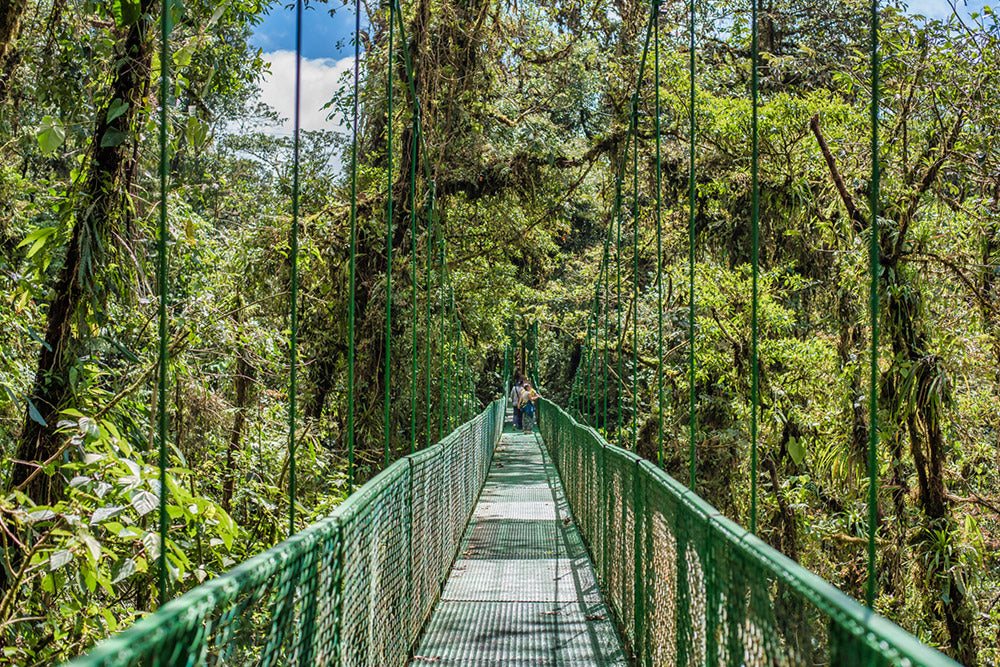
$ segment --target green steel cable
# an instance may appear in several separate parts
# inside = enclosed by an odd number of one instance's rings
[[[425,313],[425,411],[426,447],[431,446],[431,402],[430,397],[431,389],[430,385],[431,341],[431,302],[432,282],[431,273],[432,251],[432,241],[436,192],[435,180],[431,179],[430,183],[428,224],[426,238],[425,284],[426,288]]]
[[[621,235],[622,215],[620,203],[621,199],[621,179],[619,177],[617,187],[617,198],[616,245],[615,259],[616,267],[616,298],[617,324],[615,334],[616,367],[617,383],[617,421],[615,435],[615,444],[619,444],[622,425],[622,390],[623,386],[621,357],[622,353],[622,317],[621,298],[622,290],[621,267]],[[625,156],[628,151],[628,145],[626,145]]]
[[[166,378],[168,370],[167,316],[166,301],[168,296],[167,283],[168,276],[167,243],[168,172],[169,166],[167,149],[169,64],[169,38],[171,30],[171,0],[162,0],[161,7],[160,79],[159,162],[160,193],[161,197],[157,238],[157,279],[159,295],[158,312],[158,348],[157,427],[159,442],[159,527],[160,547],[158,557],[158,582],[159,604],[163,605],[167,600],[166,540],[168,529],[166,468],[167,464],[167,447]]]
[[[412,151],[410,169],[409,198],[411,247],[411,298],[412,302],[411,341],[411,360],[410,395],[411,407],[410,440],[410,453],[416,453],[416,393],[417,371],[417,355],[418,351],[417,338],[418,305],[417,296],[417,239],[415,182],[418,145],[416,116],[414,116],[412,127]]]
[[[444,430],[445,418],[445,346],[446,336],[445,332],[446,304],[444,292],[445,286],[445,249],[443,225],[439,224],[440,237],[438,242],[439,280],[437,293],[438,299],[438,331],[439,335],[438,374],[438,431],[437,439],[440,441],[447,434]]]
[[[630,141],[638,142],[637,131],[637,114],[633,114],[631,119],[628,133],[626,137],[626,143],[616,179],[616,194],[612,217],[612,225],[617,224],[615,262],[616,266],[616,298],[617,320],[616,340],[615,345],[617,360],[618,407],[617,416],[616,439],[620,437],[622,425],[621,394],[623,386],[622,367],[622,334],[621,289],[621,236],[622,214],[622,184],[627,163],[627,158]],[[648,55],[651,35],[652,15],[647,28],[644,45],[637,78],[637,92],[643,79]],[[633,96],[633,102],[638,93]]]
[[[571,387],[571,392],[570,405],[574,411],[579,412],[578,408],[580,399],[579,393],[580,377],[580,372],[583,366],[586,352],[585,348],[581,348],[581,355],[576,369],[574,373],[573,381]]]
[[[590,391],[593,381],[593,375],[595,356],[595,349],[593,345],[594,335],[592,325],[588,323],[589,341],[586,370],[585,375],[585,385],[583,393],[585,411],[588,423],[592,426],[594,425],[594,419],[593,406],[597,404],[592,400],[592,392]]]
[[[537,320],[534,325],[533,349],[534,359],[534,370],[536,377],[536,381],[539,385],[536,389],[541,389],[540,376],[540,362],[538,341],[539,335],[539,326]]]
[[[757,515],[758,425],[759,397],[759,353],[758,349],[759,253],[759,90],[758,82],[759,56],[759,47],[757,17],[758,13],[758,0],[751,0],[751,20],[752,26],[751,65],[752,120],[751,127],[752,150],[752,282],[751,335],[751,505],[750,532],[756,535]]]
[[[633,137],[633,207],[632,211],[633,223],[633,296],[632,313],[633,343],[631,441],[631,448],[634,452],[637,446],[638,422],[638,311],[638,242],[639,230],[638,207],[638,108],[639,92],[642,87],[654,22],[654,16],[652,11],[647,26],[642,54],[636,82],[636,89],[632,96],[630,130]],[[619,360],[619,374],[621,377],[621,364]],[[619,417],[619,430],[622,418]],[[621,218],[619,218],[619,228],[621,224]],[[623,376],[618,382],[623,382]]]
[[[472,374],[468,359],[468,352],[466,347],[463,342],[461,346],[461,350],[463,373],[463,377],[465,381],[465,386],[464,391],[467,392],[463,405],[464,409],[462,422],[467,421],[472,417],[472,399],[473,395],[472,386]]]
[[[449,359],[450,364],[449,381],[449,433],[458,424],[457,419],[459,415],[458,406],[458,395],[460,372],[460,355],[459,351],[460,339],[460,331],[454,303],[454,287],[449,284],[450,324]]]
[[[872,97],[870,113],[871,121],[871,183],[869,203],[871,222],[869,247],[870,263],[870,287],[869,294],[871,327],[869,413],[868,473],[869,477],[868,504],[868,576],[866,591],[866,599],[869,607],[873,607],[876,591],[876,572],[877,490],[878,476],[877,447],[879,439],[878,404],[878,371],[879,303],[878,282],[880,271],[880,230],[878,216],[880,179],[878,122],[879,118],[879,80],[880,68],[879,45],[879,0],[872,0],[870,36],[871,42],[871,87]]]
[[[435,190],[435,182],[432,176],[429,154],[424,145],[424,139],[419,98],[417,94],[412,62],[409,49],[403,48],[407,87],[411,97],[413,108],[415,149],[411,169],[411,187],[414,187],[416,164],[419,155],[423,167],[425,178],[429,186],[429,195],[427,241],[426,278],[427,299],[425,305],[425,426],[426,446],[431,445],[430,361],[430,310],[431,288],[431,251],[430,246],[434,220]],[[395,6],[394,13],[401,43],[406,44],[407,40],[403,15],[397,0],[390,0]],[[415,449],[415,429],[411,440],[411,449]],[[415,407],[411,419],[415,424]],[[415,215],[415,207],[411,206],[412,215]],[[411,191],[411,201],[415,197]],[[414,330],[414,341],[417,336]]]
[[[594,344],[591,362],[593,367],[590,370],[591,379],[587,394],[590,398],[592,403],[592,419],[594,428],[598,428],[599,404],[595,390],[597,384],[598,362],[598,352],[597,343],[599,328],[599,322],[595,313],[593,324],[594,338],[593,336]]]
[[[354,32],[355,50],[353,97],[352,146],[351,155],[351,191],[350,214],[348,313],[348,360],[347,364],[348,382],[348,415],[347,432],[348,458],[348,483],[354,485],[354,446],[355,442],[354,423],[354,394],[355,386],[354,369],[355,347],[355,298],[357,223],[357,197],[358,167],[357,163],[358,141],[360,37],[360,25],[361,9],[360,2],[356,2],[355,33]]]
[[[393,76],[394,54],[394,19],[395,2],[389,2],[389,25],[387,93],[388,114],[387,125],[387,200],[386,245],[387,260],[386,277],[386,321],[385,336],[386,344],[384,378],[384,467],[388,467],[390,462],[391,437],[390,420],[392,343],[391,344],[393,251],[392,244],[393,194]]]
[[[688,364],[689,387],[689,488],[695,491],[696,473],[696,462],[695,365],[694,333],[695,305],[694,271],[695,211],[695,134],[696,130],[695,103],[695,1],[690,0],[689,5],[690,20],[689,31],[689,66],[690,86],[689,109],[689,190],[688,194],[689,214],[688,230],[689,234],[689,356]]]
[[[298,216],[300,148],[301,62],[302,24],[302,1],[296,2],[296,64],[294,88],[294,112],[292,214],[290,260],[291,265],[290,326],[289,432],[289,536],[295,534],[295,503],[297,491],[296,466],[296,442],[295,431],[297,412],[297,369],[298,307]]]
[[[632,383],[631,450],[636,452],[637,446],[638,422],[638,321],[639,293],[638,284],[639,280],[638,269],[639,206],[638,175],[638,134],[633,144],[633,207],[632,211],[633,235],[633,292],[632,315],[633,350]],[[632,98],[632,125],[638,133],[638,92]],[[652,19],[649,24],[651,29]]]
[[[655,207],[657,242],[656,270],[658,314],[657,349],[658,425],[658,439],[657,462],[660,467],[664,468],[663,419],[664,407],[662,366],[663,362],[663,316],[662,253],[661,195],[662,183],[660,109],[659,28],[659,14],[660,0],[652,0],[655,24],[654,65],[655,112],[656,188]]]
[[[610,239],[614,225],[612,220],[606,235],[604,253],[606,259],[605,264],[605,272],[603,308],[604,316],[605,343],[602,353],[602,392],[603,396],[602,421],[604,436],[608,438],[608,351],[610,339],[610,312],[609,308],[610,298],[610,278],[608,264],[610,257],[609,251]]]
[[[578,389],[577,410],[580,416],[581,421],[584,419],[585,407],[586,377],[587,373],[587,368],[589,364],[589,352],[585,347],[583,359],[581,359],[582,367],[582,372],[578,379]]]
[[[433,180],[430,162],[430,155],[424,144],[425,139],[423,130],[419,100],[417,93],[411,57],[408,47],[403,49],[405,71],[407,76],[407,86],[413,102],[413,110],[418,128],[418,132],[425,178],[429,183]],[[391,0],[396,6],[395,12],[400,42],[407,45],[407,40],[403,15],[397,0]]]
[[[605,240],[604,253],[601,261],[594,300],[595,328],[594,361],[594,365],[593,382],[590,390],[594,397],[595,406],[594,427],[600,429],[601,422],[599,418],[601,407],[596,391],[598,384],[598,373],[601,344],[600,334],[601,290],[607,271],[607,235],[605,235]]]

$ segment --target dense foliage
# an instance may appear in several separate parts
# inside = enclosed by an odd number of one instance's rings
[[[158,2],[11,1],[0,7],[0,478],[0,641],[3,661],[36,665],[69,657],[156,607],[155,557],[165,548],[173,596],[287,536],[289,471],[287,426],[292,144],[272,131],[274,112],[255,103],[265,62],[247,40],[269,5],[257,0],[176,2],[170,116],[169,540],[161,546],[157,534],[155,223],[158,217]],[[389,73],[387,7],[366,6],[360,102],[355,387],[358,482],[380,470],[385,440],[393,457],[410,450],[411,387],[430,387],[430,410],[419,393],[415,442],[443,432],[442,323],[450,305],[438,264],[441,243],[480,404],[497,393],[509,327],[538,322],[542,393],[566,404],[573,380],[603,405],[602,387],[580,366],[606,239],[612,237],[606,311],[623,313],[617,343],[609,346],[608,437],[657,460],[659,420],[664,424],[663,464],[681,480],[688,469],[688,3],[664,0],[660,12],[660,87],[649,67],[639,88],[638,179],[624,183],[620,251],[616,251],[615,178],[625,147],[650,5],[623,0],[611,3],[417,0],[404,6],[406,38]],[[879,611],[969,665],[995,663],[1000,622],[1000,421],[1000,153],[998,147],[1000,27],[993,13],[929,22],[892,1],[883,8],[881,255]],[[760,534],[855,597],[863,596],[867,441],[869,91],[867,1],[761,1]],[[698,490],[726,514],[748,525],[750,370],[749,2],[717,0],[698,6],[695,256]],[[349,182],[337,166],[350,163],[344,135],[310,131],[301,139],[298,525],[325,514],[346,495]],[[654,96],[661,104],[663,254],[657,257]],[[416,155],[404,59],[411,54],[424,132]],[[353,102],[349,81],[330,93],[330,112],[349,118]],[[386,209],[392,196],[393,289],[387,290]],[[658,356],[658,265],[663,273],[664,355]],[[415,176],[417,235],[410,234],[411,165]],[[386,359],[385,311],[391,298],[393,353]],[[386,82],[394,76],[395,112],[388,117]],[[389,148],[394,156],[394,189],[386,193]],[[657,368],[664,377],[664,411],[658,413]],[[427,163],[436,196],[431,220]],[[391,400],[385,421],[386,363]]]

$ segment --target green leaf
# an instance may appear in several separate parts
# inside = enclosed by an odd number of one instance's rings
[[[135,560],[131,558],[126,558],[117,562],[116,563],[112,570],[112,578],[111,583],[116,584],[134,574],[138,570]]]
[[[124,508],[121,506],[109,506],[98,508],[91,517],[91,525],[96,524],[119,515]]]
[[[156,509],[158,504],[158,498],[153,494],[144,490],[138,490],[131,495],[130,502],[137,512],[142,516]]]
[[[43,417],[34,404],[30,399],[26,399],[28,404],[28,410],[30,418],[37,423],[43,427],[47,427],[47,424]]]
[[[195,45],[190,43],[174,52],[173,57],[174,64],[178,68],[184,68],[189,64],[193,56],[195,49]]]
[[[142,543],[150,560],[157,558],[160,552],[160,539],[158,533],[149,532],[147,531],[141,538]]]
[[[83,534],[81,539],[88,550],[88,554],[92,562],[96,564],[100,560],[101,552],[101,548],[100,544],[96,539],[89,535]]]
[[[216,24],[223,15],[230,4],[232,0],[226,0],[225,2],[221,2],[210,18],[206,28],[211,28]]]
[[[49,559],[49,570],[54,571],[64,566],[73,560],[73,555],[71,551],[63,549],[52,553]]]
[[[129,107],[129,103],[123,100],[115,99],[108,108],[106,122],[110,123],[114,120],[119,117],[127,111]]]
[[[45,244],[48,238],[56,234],[58,230],[54,227],[43,227],[35,230],[28,234],[23,241],[18,244],[18,248],[30,244],[32,244],[26,256],[28,258],[33,257]]]
[[[118,146],[126,141],[128,137],[125,133],[113,127],[109,127],[105,132],[101,140],[100,146],[103,148],[106,147],[114,147]]]
[[[112,7],[112,11],[116,22],[119,27],[126,27],[135,23],[140,18],[140,7],[139,0],[114,0]]]
[[[65,129],[61,121],[50,116],[43,117],[36,136],[43,155],[50,155],[61,146],[65,139]]]
[[[789,454],[796,464],[801,464],[806,455],[806,451],[801,441],[801,439],[793,437],[789,439],[786,447]]]

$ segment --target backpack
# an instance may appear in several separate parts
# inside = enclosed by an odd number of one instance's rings
[[[532,405],[532,403],[529,392],[522,390],[519,401],[519,406],[523,411],[525,408],[525,406]]]

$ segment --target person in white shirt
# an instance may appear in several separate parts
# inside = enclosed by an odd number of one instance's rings
[[[520,374],[516,374],[513,387],[510,392],[509,398],[513,408],[513,426],[514,430],[520,430],[522,418],[520,406],[523,389],[524,378]]]

